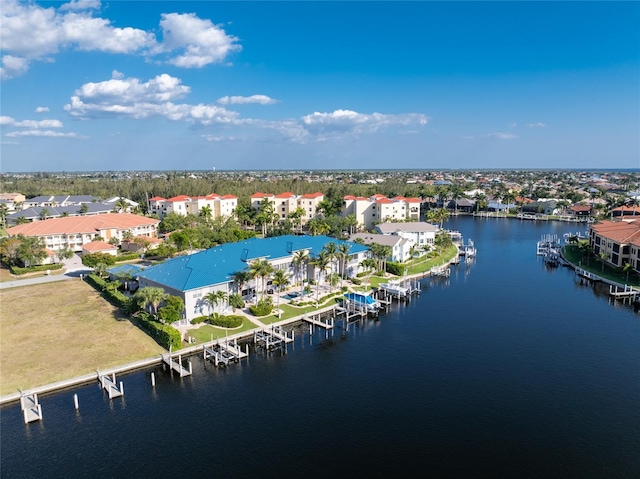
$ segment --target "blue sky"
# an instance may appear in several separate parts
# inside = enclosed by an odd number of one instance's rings
[[[195,2],[74,0],[70,3],[1,1],[0,12],[2,63],[0,146],[2,171],[268,169],[471,168],[640,168],[640,2]]]

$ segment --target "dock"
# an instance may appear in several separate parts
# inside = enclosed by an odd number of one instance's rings
[[[335,306],[335,312],[336,316],[344,316],[344,319],[347,323],[353,321],[357,321],[365,319],[369,313],[367,306],[360,304],[356,302],[345,299],[340,306]],[[372,310],[371,312],[373,315],[374,313]]]
[[[281,348],[294,341],[294,334],[292,330],[289,335],[281,326],[272,326],[271,328],[267,328],[260,330],[254,332],[254,343],[266,350],[272,350]]]
[[[440,266],[436,266],[432,268],[431,269],[431,275],[437,277],[450,277],[450,269],[448,264],[447,264]]]
[[[585,278],[592,281],[600,281],[601,279],[597,276],[583,269],[579,268],[575,268],[575,274],[583,278]]]
[[[237,338],[232,342],[227,340],[220,342],[219,340],[208,345],[203,345],[203,356],[204,360],[209,360],[213,362],[215,366],[227,365],[231,362],[238,362],[242,359],[248,357],[248,345],[246,346],[246,350],[242,351],[241,347],[237,344]]]
[[[34,394],[22,395],[20,397],[20,401],[21,409],[23,413],[24,423],[27,424],[35,421],[42,420],[43,417],[42,412],[42,408],[38,401],[37,393],[32,393]]]
[[[625,284],[623,288],[621,288],[618,286],[610,285],[609,290],[609,296],[616,300],[620,300],[624,301],[628,300],[631,302],[635,302],[640,296],[640,289],[630,286]]]
[[[162,354],[162,359],[163,363],[169,366],[170,370],[178,372],[181,378],[192,374],[192,365],[191,361],[188,361],[189,369],[185,368],[182,363],[182,355],[179,353],[177,362],[173,357],[170,348],[169,354]]]
[[[305,313],[302,318],[303,321],[310,324],[310,327],[318,326],[327,330],[334,328],[334,317],[335,311],[334,309],[333,314],[327,315],[323,318],[321,314],[314,315]]]
[[[111,376],[104,374],[99,374],[99,381],[102,388],[107,392],[109,399],[111,399],[125,395],[122,381],[120,381],[119,387],[116,383],[115,374],[113,372]]]

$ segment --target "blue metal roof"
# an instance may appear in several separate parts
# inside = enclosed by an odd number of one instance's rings
[[[116,275],[121,273],[126,274],[130,274],[133,276],[137,275],[138,272],[144,269],[144,268],[138,265],[132,264],[121,265],[117,266],[107,269],[107,272],[111,274]]]
[[[220,245],[201,252],[168,260],[161,264],[150,267],[140,272],[138,276],[180,291],[186,291],[231,281],[236,272],[246,269],[251,261],[262,258],[269,260],[288,257],[298,250],[309,250],[310,256],[319,254],[326,244],[333,242],[337,246],[343,243],[350,244],[349,254],[359,253],[370,249],[362,245],[325,236],[301,236],[288,235],[263,239],[253,238],[239,242]]]

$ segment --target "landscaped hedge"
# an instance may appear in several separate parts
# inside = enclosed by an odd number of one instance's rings
[[[353,277],[349,280],[355,285],[360,285],[362,282],[359,278]]]
[[[182,344],[180,332],[171,326],[155,321],[149,313],[145,311],[141,311],[136,314],[135,318],[140,326],[159,344],[167,350],[171,348],[174,351],[181,348]]]
[[[58,270],[64,267],[62,264],[58,263],[59,264],[39,265],[30,267],[26,267],[10,266],[11,273],[16,275],[20,275],[33,272],[37,272],[51,270]]]
[[[386,264],[386,271],[391,274],[398,276],[402,276],[404,268],[403,267],[400,263],[388,261]]]
[[[230,328],[235,328],[240,327],[243,323],[243,317],[236,315],[231,315],[225,316],[221,315],[212,316],[209,320],[210,324],[221,327]]]
[[[116,262],[121,262],[134,260],[140,258],[140,253],[134,252],[131,253],[119,255],[115,257]]]
[[[135,308],[134,300],[126,296],[118,290],[111,290],[107,288],[108,283],[109,282],[95,274],[89,274],[87,277],[87,281],[102,292],[103,296],[110,302],[124,311],[131,312]]]
[[[208,316],[200,316],[196,317],[191,320],[191,324],[196,325],[196,324],[200,324],[208,320],[209,319]]]
[[[251,313],[255,316],[259,317],[268,315],[272,312],[273,308],[273,304],[270,298],[266,298],[261,300],[255,305],[254,305],[249,308]]]

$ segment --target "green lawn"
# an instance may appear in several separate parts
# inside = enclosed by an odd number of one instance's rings
[[[296,307],[285,304],[281,304],[280,309],[283,313],[280,318],[274,314],[257,318],[260,321],[266,324],[271,324],[305,314],[306,313],[313,313],[318,309],[313,305],[308,305],[301,307]],[[342,297],[342,292],[340,292],[338,296],[329,299],[319,305],[320,308],[322,308],[339,302]]]
[[[226,336],[258,328],[256,325],[247,319],[244,319],[241,327],[236,329],[229,329],[208,325],[201,326],[200,328],[188,330],[188,335],[192,337],[196,338],[198,344],[225,337]]]
[[[640,280],[637,274],[634,273],[630,274],[627,280],[627,273],[623,273],[617,268],[613,268],[606,264],[604,266],[604,270],[601,262],[596,257],[584,258],[577,246],[571,245],[563,247],[563,255],[569,262],[580,268],[604,278],[623,284],[627,284],[635,286],[640,286]]]

